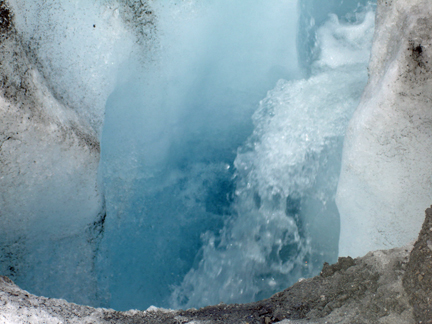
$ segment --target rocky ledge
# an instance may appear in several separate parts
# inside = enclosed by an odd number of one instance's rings
[[[325,264],[320,275],[310,279],[302,279],[291,287],[265,300],[253,303],[228,305],[224,304],[197,309],[181,310],[175,311],[151,307],[145,311],[130,310],[126,312],[76,305],[63,300],[35,296],[21,289],[6,277],[0,277],[0,322],[8,324],[39,323],[51,324],[58,323],[119,323],[124,324],[141,323],[154,324],[159,323],[170,324],[191,323],[199,324],[227,323],[246,324],[261,323],[265,324],[276,323],[385,323],[393,324],[432,323],[432,207],[426,210],[426,218],[416,244],[400,248],[371,252],[362,257],[354,259],[348,257],[339,259],[337,263],[332,265]]]

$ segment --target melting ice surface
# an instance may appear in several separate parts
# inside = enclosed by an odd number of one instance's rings
[[[265,0],[235,2],[225,1],[169,1],[152,5],[156,14],[159,36],[149,63],[142,64],[138,56],[125,65],[119,83],[107,102],[105,123],[102,139],[102,170],[106,194],[107,214],[104,236],[97,265],[101,297],[114,309],[145,308],[149,306],[194,307],[218,303],[246,302],[266,297],[290,285],[300,278],[317,274],[325,261],[332,262],[336,260],[339,229],[339,218],[334,199],[340,166],[340,158],[345,127],[359,100],[367,79],[367,66],[374,24],[373,5],[336,5],[322,9],[336,14],[314,15],[315,1],[301,1],[300,22],[296,0]]]

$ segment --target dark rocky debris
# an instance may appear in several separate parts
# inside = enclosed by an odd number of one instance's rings
[[[11,13],[4,0],[0,0],[0,33],[3,34],[9,31],[11,27],[12,20],[12,16]]]
[[[410,258],[403,280],[403,285],[409,296],[410,302],[413,307],[415,318],[418,323],[432,323],[432,208],[428,208],[426,211],[426,218],[418,238],[411,253]]]

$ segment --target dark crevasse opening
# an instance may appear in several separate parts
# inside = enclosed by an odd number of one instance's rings
[[[334,202],[345,126],[355,108],[367,79],[366,70],[373,27],[373,6],[364,2],[328,2],[286,0],[233,3],[228,1],[188,2],[173,1],[163,5],[153,4],[158,27],[156,44],[149,63],[142,63],[139,58],[132,59],[123,66],[119,83],[108,99],[103,133],[101,166],[107,202],[107,218],[98,263],[101,292],[115,309],[145,308],[151,305],[167,307],[194,307],[217,303],[245,302],[267,297],[304,277],[316,275],[323,263],[336,261],[339,230],[338,212]]]

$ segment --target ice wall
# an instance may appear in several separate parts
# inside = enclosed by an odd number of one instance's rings
[[[416,238],[422,223],[422,210],[429,206],[432,200],[431,179],[432,169],[431,160],[432,156],[431,101],[431,44],[432,26],[431,22],[432,4],[428,1],[398,1],[378,1],[377,22],[369,71],[369,81],[358,107],[350,123],[345,140],[341,175],[337,195],[337,205],[341,215],[340,255],[360,256],[371,250],[382,249],[405,245]]]
[[[23,42],[31,52],[33,62],[37,67],[52,95],[80,117],[81,121],[91,127],[98,137],[100,136],[107,97],[113,90],[116,80],[116,73],[119,63],[126,58],[133,48],[132,43],[136,41],[129,29],[133,28],[126,23],[124,18],[134,19],[128,11],[133,11],[127,5],[117,1],[95,1],[91,3],[84,1],[41,1],[9,0],[10,6],[15,13],[14,22]]]
[[[97,173],[100,151],[99,139],[106,98],[111,91],[115,78],[116,67],[133,39],[126,34],[124,19],[117,12],[115,3],[91,3],[84,1],[33,1],[11,0],[1,2],[0,77],[1,82],[0,111],[0,273],[9,276],[26,289],[38,294],[66,298],[72,301],[94,305],[98,297],[94,260],[98,237],[103,228],[105,213],[102,194],[97,179]]]

